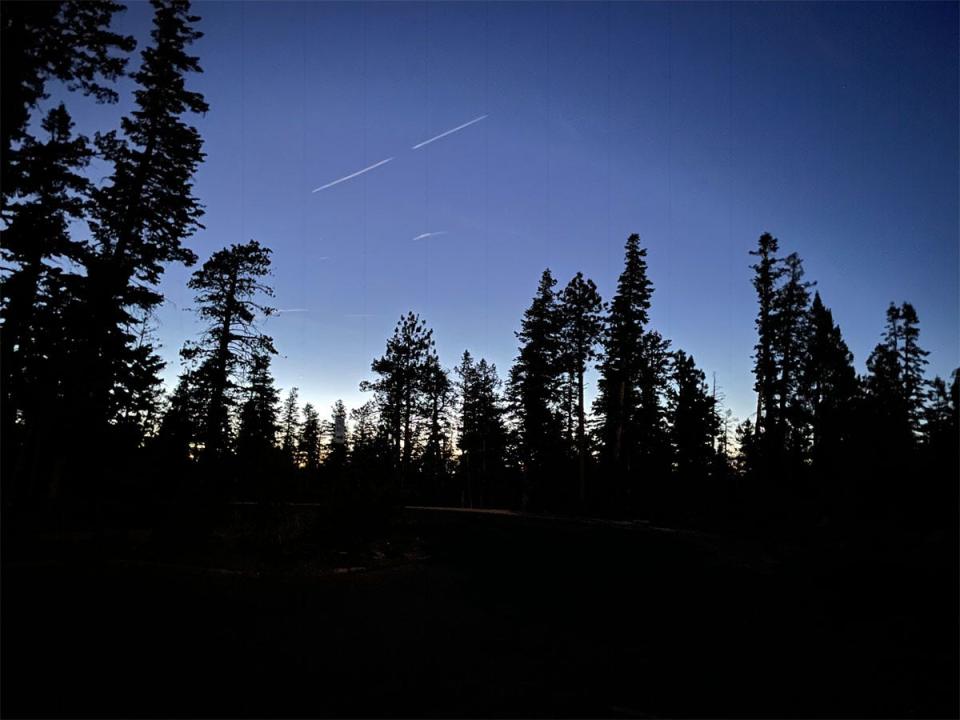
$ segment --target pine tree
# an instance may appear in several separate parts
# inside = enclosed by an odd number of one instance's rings
[[[401,490],[411,471],[417,437],[416,433],[426,372],[432,357],[435,353],[432,332],[418,316],[411,312],[399,320],[392,337],[388,340],[385,354],[372,362],[371,370],[379,376],[378,380],[361,383],[361,390],[375,392],[378,411],[385,435],[390,447],[394,467],[399,469]]]
[[[884,435],[887,440],[902,448],[912,448],[920,435],[924,401],[926,392],[923,370],[928,352],[918,346],[919,331],[916,310],[907,302],[898,307],[891,303],[887,311],[887,324],[882,342],[876,346],[867,361],[868,374],[867,386],[872,408],[879,425],[885,427]]]
[[[520,455],[525,472],[527,498],[540,504],[552,501],[556,491],[546,485],[548,478],[559,465],[563,447],[563,426],[560,412],[562,375],[563,371],[560,338],[561,323],[557,298],[554,288],[556,282],[548,268],[543,273],[534,299],[524,314],[520,330],[516,334],[520,344],[519,353],[510,371],[508,390],[511,411],[517,426]]]
[[[204,388],[205,403],[202,416],[204,453],[209,459],[220,457],[230,446],[231,420],[238,401],[236,392],[239,378],[258,357],[276,352],[272,339],[257,328],[258,321],[271,315],[273,310],[262,303],[261,297],[272,297],[273,291],[262,279],[269,274],[270,250],[253,240],[243,245],[236,244],[214,253],[192,277],[187,286],[196,292],[199,317],[207,324],[199,342],[186,344],[180,355],[195,367],[195,375]]]
[[[625,266],[618,280],[617,291],[611,303],[603,338],[603,348],[599,368],[598,395],[594,405],[603,460],[614,484],[610,501],[620,505],[639,490],[635,486],[637,473],[644,473],[649,481],[664,473],[666,441],[662,400],[666,382],[669,343],[656,332],[647,329],[653,286],[647,275],[646,249],[640,247],[639,235],[633,234],[628,238],[625,248]]]
[[[835,325],[831,311],[823,305],[819,293],[815,293],[807,321],[809,328],[808,345],[800,370],[805,414],[810,423],[813,467],[819,473],[833,472],[848,450],[854,418],[853,411],[858,391],[857,379],[853,364],[853,357],[842,337],[839,326]]]
[[[735,427],[735,442],[737,446],[736,465],[738,472],[742,476],[747,475],[756,463],[755,458],[757,450],[757,435],[755,426],[752,421],[748,418]]]
[[[200,386],[194,374],[188,371],[181,374],[176,387],[166,400],[166,407],[162,417],[158,434],[157,444],[159,455],[165,464],[182,465],[196,458],[198,445],[200,441],[200,431],[195,420],[202,412],[204,403],[200,390]]]
[[[253,356],[247,370],[244,392],[245,398],[240,410],[236,446],[236,451],[241,467],[256,470],[261,472],[271,465],[277,450],[279,394],[270,371],[271,353],[258,353]]]
[[[376,400],[370,400],[351,411],[350,418],[352,427],[349,444],[351,448],[350,459],[351,468],[363,477],[373,471],[380,459],[381,439],[381,425]]]
[[[442,368],[436,355],[432,353],[427,356],[422,379],[421,414],[426,422],[426,437],[423,456],[423,470],[430,488],[436,493],[441,491],[451,457],[451,427],[450,412],[454,398],[454,389],[447,371]]]
[[[957,426],[957,408],[945,381],[937,375],[930,383],[928,400],[924,413],[923,438],[925,443],[929,446],[934,446],[941,443],[946,444],[955,433]],[[960,372],[954,370],[952,384],[955,388],[960,380]]]
[[[297,448],[297,441],[300,434],[301,425],[298,392],[298,388],[292,387],[282,405],[280,425],[280,449],[286,463],[290,466],[298,467]]]
[[[576,444],[578,460],[578,477],[579,501],[582,506],[586,500],[586,459],[588,454],[584,402],[584,376],[588,362],[597,357],[596,346],[600,339],[603,328],[603,303],[593,281],[585,278],[579,271],[563,290],[560,298],[561,340],[566,350],[565,354],[571,378],[570,386],[576,389]]]
[[[668,393],[669,432],[675,467],[681,479],[701,481],[705,479],[712,464],[714,449],[714,439],[719,431],[715,397],[709,392],[704,373],[696,367],[693,357],[681,350],[677,350],[673,355],[671,383]]]
[[[122,54],[133,50],[136,43],[132,37],[118,34],[109,30],[113,15],[126,9],[122,4],[107,1],[65,2],[48,0],[44,2],[9,2],[4,5],[0,25],[0,84],[4,88],[0,100],[0,183],[5,220],[8,200],[22,193],[29,193],[24,164],[29,163],[21,143],[29,143],[28,126],[31,113],[46,96],[46,83],[52,79],[61,80],[69,90],[78,90],[103,102],[116,102],[118,96],[110,84],[123,74],[128,59]]]
[[[299,459],[299,465],[311,472],[316,472],[320,466],[321,427],[319,414],[311,403],[305,403],[303,410],[303,419],[297,444]]]
[[[914,309],[908,302],[896,307],[892,302],[887,311],[887,323],[883,338],[868,358],[867,363],[861,448],[866,466],[862,471],[872,476],[870,487],[861,489],[860,498],[876,532],[899,523],[920,520],[923,492],[919,484],[906,481],[909,476],[917,472],[921,458],[919,443],[926,393],[923,371],[927,353],[918,346],[918,318]]]
[[[778,240],[769,233],[763,233],[759,238],[757,250],[750,251],[750,255],[757,257],[757,262],[750,267],[755,273],[752,283],[757,293],[759,308],[755,322],[758,338],[755,347],[754,361],[755,389],[757,393],[756,435],[760,436],[775,429],[778,418],[776,414],[777,402],[778,369],[775,354],[776,330],[778,322],[776,301],[778,284],[784,272],[783,261],[776,256],[779,249]]]
[[[776,420],[770,425],[776,430],[771,440],[776,446],[772,449],[777,457],[782,449],[790,460],[786,468],[792,473],[796,473],[803,461],[808,441],[801,397],[804,393],[800,383],[803,378],[800,369],[804,363],[808,340],[809,288],[814,284],[803,280],[804,272],[801,259],[796,253],[792,253],[783,260],[781,268],[784,283],[774,291],[774,306],[773,361],[778,377],[776,388],[777,399]]]
[[[475,362],[469,352],[465,350],[456,372],[458,379],[457,386],[460,396],[459,431],[458,446],[460,450],[459,473],[462,479],[460,503],[462,507],[481,507],[485,506],[496,482],[503,473],[506,447],[506,431],[504,425],[504,411],[499,394],[500,381],[497,374],[495,365],[487,363],[485,359]]]
[[[926,527],[948,528],[956,526],[956,509],[960,500],[957,479],[960,474],[960,368],[953,370],[950,388],[941,377],[936,377],[931,381],[923,431],[924,470],[921,475],[925,491],[925,504],[922,521]]]
[[[64,282],[61,263],[77,263],[83,259],[84,245],[70,238],[69,223],[83,218],[91,185],[82,173],[93,154],[85,138],[72,136],[73,121],[62,104],[48,112],[41,125],[48,137],[44,143],[27,137],[19,151],[20,197],[10,207],[9,224],[0,234],[1,254],[9,273],[2,287],[4,325],[0,337],[3,395],[4,433],[12,432],[14,416],[20,416],[21,422],[32,423],[38,414],[56,411],[48,405],[41,408],[37,394],[40,384],[49,385],[38,363],[49,366],[64,349],[62,338],[54,317],[59,297],[46,294],[44,290],[59,294]]]
[[[114,388],[137,383],[142,374],[131,348],[137,337],[129,331],[132,324],[163,300],[155,288],[167,262],[193,263],[196,256],[181,243],[198,228],[203,209],[192,193],[192,176],[203,157],[201,139],[196,129],[185,122],[184,115],[205,113],[208,108],[201,94],[185,89],[184,74],[201,71],[196,58],[187,54],[186,47],[203,35],[192,27],[200,19],[192,15],[187,0],[151,0],[155,11],[151,45],[143,51],[141,67],[132,76],[137,85],[134,111],[121,120],[121,133],[97,134],[98,153],[113,169],[105,182],[94,191],[90,225],[94,243],[85,261],[87,281],[82,292],[87,311],[82,332],[86,352],[79,359],[85,380],[83,388],[74,388],[72,401],[81,403],[93,429],[117,416]]]
[[[325,463],[329,467],[338,469],[343,467],[346,463],[348,455],[347,430],[347,412],[342,400],[337,400],[333,405],[330,424],[331,428],[329,451]]]

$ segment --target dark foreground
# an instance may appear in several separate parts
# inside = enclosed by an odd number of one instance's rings
[[[37,716],[571,716],[956,717],[958,712],[957,589],[955,538],[919,537],[887,547],[818,543],[816,549],[725,539],[646,526],[412,509],[389,537],[358,551],[329,551],[319,564],[298,559],[270,566],[186,557],[182,563],[146,550],[116,552],[103,537],[72,540],[73,548],[12,556],[9,538],[4,553],[2,596],[2,716]],[[93,542],[96,552],[75,548]]]

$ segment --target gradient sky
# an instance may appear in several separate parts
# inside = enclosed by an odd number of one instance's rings
[[[753,406],[751,364],[755,309],[748,253],[763,230],[777,235],[785,252],[797,251],[848,341],[859,372],[880,336],[888,302],[912,301],[920,316],[922,345],[930,351],[930,373],[945,375],[960,362],[958,302],[958,3],[641,4],[623,3],[317,3],[199,2],[204,38],[194,46],[205,72],[188,80],[212,107],[196,124],[205,139],[206,161],[197,174],[196,192],[206,207],[205,229],[189,241],[202,260],[218,248],[254,237],[274,250],[275,305],[287,311],[265,323],[281,353],[273,366],[278,383],[326,411],[337,397],[353,407],[368,398],[357,390],[401,313],[414,309],[433,327],[442,362],[452,368],[464,348],[495,362],[503,378],[516,353],[515,331],[545,266],[564,284],[579,269],[596,281],[605,300],[613,294],[626,236],[637,231],[649,253],[654,325],[716,379],[736,417],[745,419]],[[158,314],[169,383],[179,373],[178,348],[198,331],[186,285],[191,270],[171,267],[161,286],[169,301]],[[85,132],[114,127],[129,98],[119,108],[98,106],[71,95],[67,103]],[[150,26],[150,5],[133,3],[117,24],[144,43]],[[487,118],[415,151],[411,146],[483,114]],[[390,157],[392,162],[317,193],[313,189]]]

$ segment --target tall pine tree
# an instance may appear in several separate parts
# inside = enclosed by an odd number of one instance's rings
[[[557,496],[561,494],[556,486],[556,472],[561,465],[563,450],[563,424],[560,410],[563,368],[563,361],[560,331],[562,327],[555,287],[556,282],[548,268],[542,274],[537,292],[529,308],[525,311],[517,337],[520,342],[519,353],[510,371],[508,390],[511,411],[517,427],[520,457],[525,477],[525,502],[541,506],[556,502]]]
[[[184,359],[194,367],[193,376],[203,389],[204,404],[199,419],[205,456],[211,460],[220,457],[230,448],[232,418],[238,402],[237,387],[242,376],[258,357],[276,352],[272,339],[259,330],[258,322],[272,314],[273,309],[263,304],[263,299],[273,296],[273,289],[263,281],[270,269],[270,250],[252,240],[244,244],[236,244],[214,253],[192,277],[188,286],[196,292],[197,312],[206,325],[200,341],[187,343],[181,352]]]
[[[666,469],[666,439],[662,401],[668,365],[668,343],[658,333],[647,328],[653,288],[647,275],[646,248],[641,248],[639,236],[634,234],[628,238],[625,248],[625,266],[619,278],[616,293],[611,302],[602,344],[603,348],[599,367],[598,395],[594,404],[594,412],[598,420],[598,435],[602,445],[602,459],[613,485],[608,492],[608,501],[617,506],[627,503],[635,506],[639,503],[640,475],[650,482],[660,482]]]
[[[581,507],[586,501],[586,464],[588,454],[584,400],[584,377],[588,363],[597,357],[597,347],[603,328],[603,303],[594,282],[578,272],[564,289],[560,297],[561,339],[565,349],[565,356],[572,387],[575,393],[576,431],[576,449],[578,460],[578,497]]]
[[[94,243],[86,259],[86,280],[82,294],[84,302],[83,353],[77,360],[82,369],[83,387],[73,388],[71,402],[78,403],[94,431],[116,418],[119,408],[113,398],[125,396],[117,387],[133,392],[145,375],[134,349],[138,336],[130,330],[163,299],[156,287],[167,262],[193,263],[196,256],[181,243],[199,227],[202,207],[192,192],[192,178],[203,156],[201,135],[184,118],[189,114],[203,114],[209,109],[201,94],[186,89],[185,74],[201,71],[196,57],[189,55],[186,48],[203,34],[194,28],[199,18],[191,14],[187,0],[152,0],[154,15],[151,45],[143,51],[141,67],[132,76],[137,85],[134,110],[121,120],[121,133],[98,134],[96,142],[101,158],[113,168],[105,182],[94,191],[90,224]]]

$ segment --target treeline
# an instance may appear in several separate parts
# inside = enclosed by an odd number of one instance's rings
[[[89,138],[75,134],[68,110],[60,103],[31,126],[51,79],[106,103],[118,100],[113,84],[124,72],[135,42],[108,29],[120,6],[111,2],[9,3],[3,11],[3,204],[2,449],[4,502],[29,503],[67,496],[206,497],[269,500],[389,500],[641,518],[707,527],[945,527],[956,521],[960,380],[926,379],[917,314],[909,303],[889,306],[884,332],[861,377],[830,311],[806,279],[798,254],[780,255],[777,239],[765,233],[751,253],[758,304],[754,361],[757,413],[735,427],[721,395],[688,353],[674,347],[649,322],[654,290],[638,235],[626,241],[624,265],[612,298],[604,303],[594,282],[578,273],[562,288],[546,269],[517,331],[518,355],[503,380],[493,364],[466,351],[452,370],[441,364],[427,323],[413,312],[401,318],[362,387],[372,398],[357,409],[301,407],[295,387],[282,399],[269,368],[276,349],[261,324],[271,313],[270,250],[253,240],[213,252],[188,281],[204,329],[180,350],[184,369],[174,390],[163,393],[152,317],[164,297],[158,288],[166,264],[197,261],[183,242],[201,226],[202,206],[192,193],[192,177],[203,157],[201,137],[188,118],[208,109],[203,97],[187,88],[187,79],[201,68],[187,49],[200,35],[187,1],[154,0],[154,28],[134,80],[134,109],[114,128]],[[586,407],[583,377],[593,367],[599,372],[596,398]],[[108,170],[102,183],[88,180],[93,161]]]

